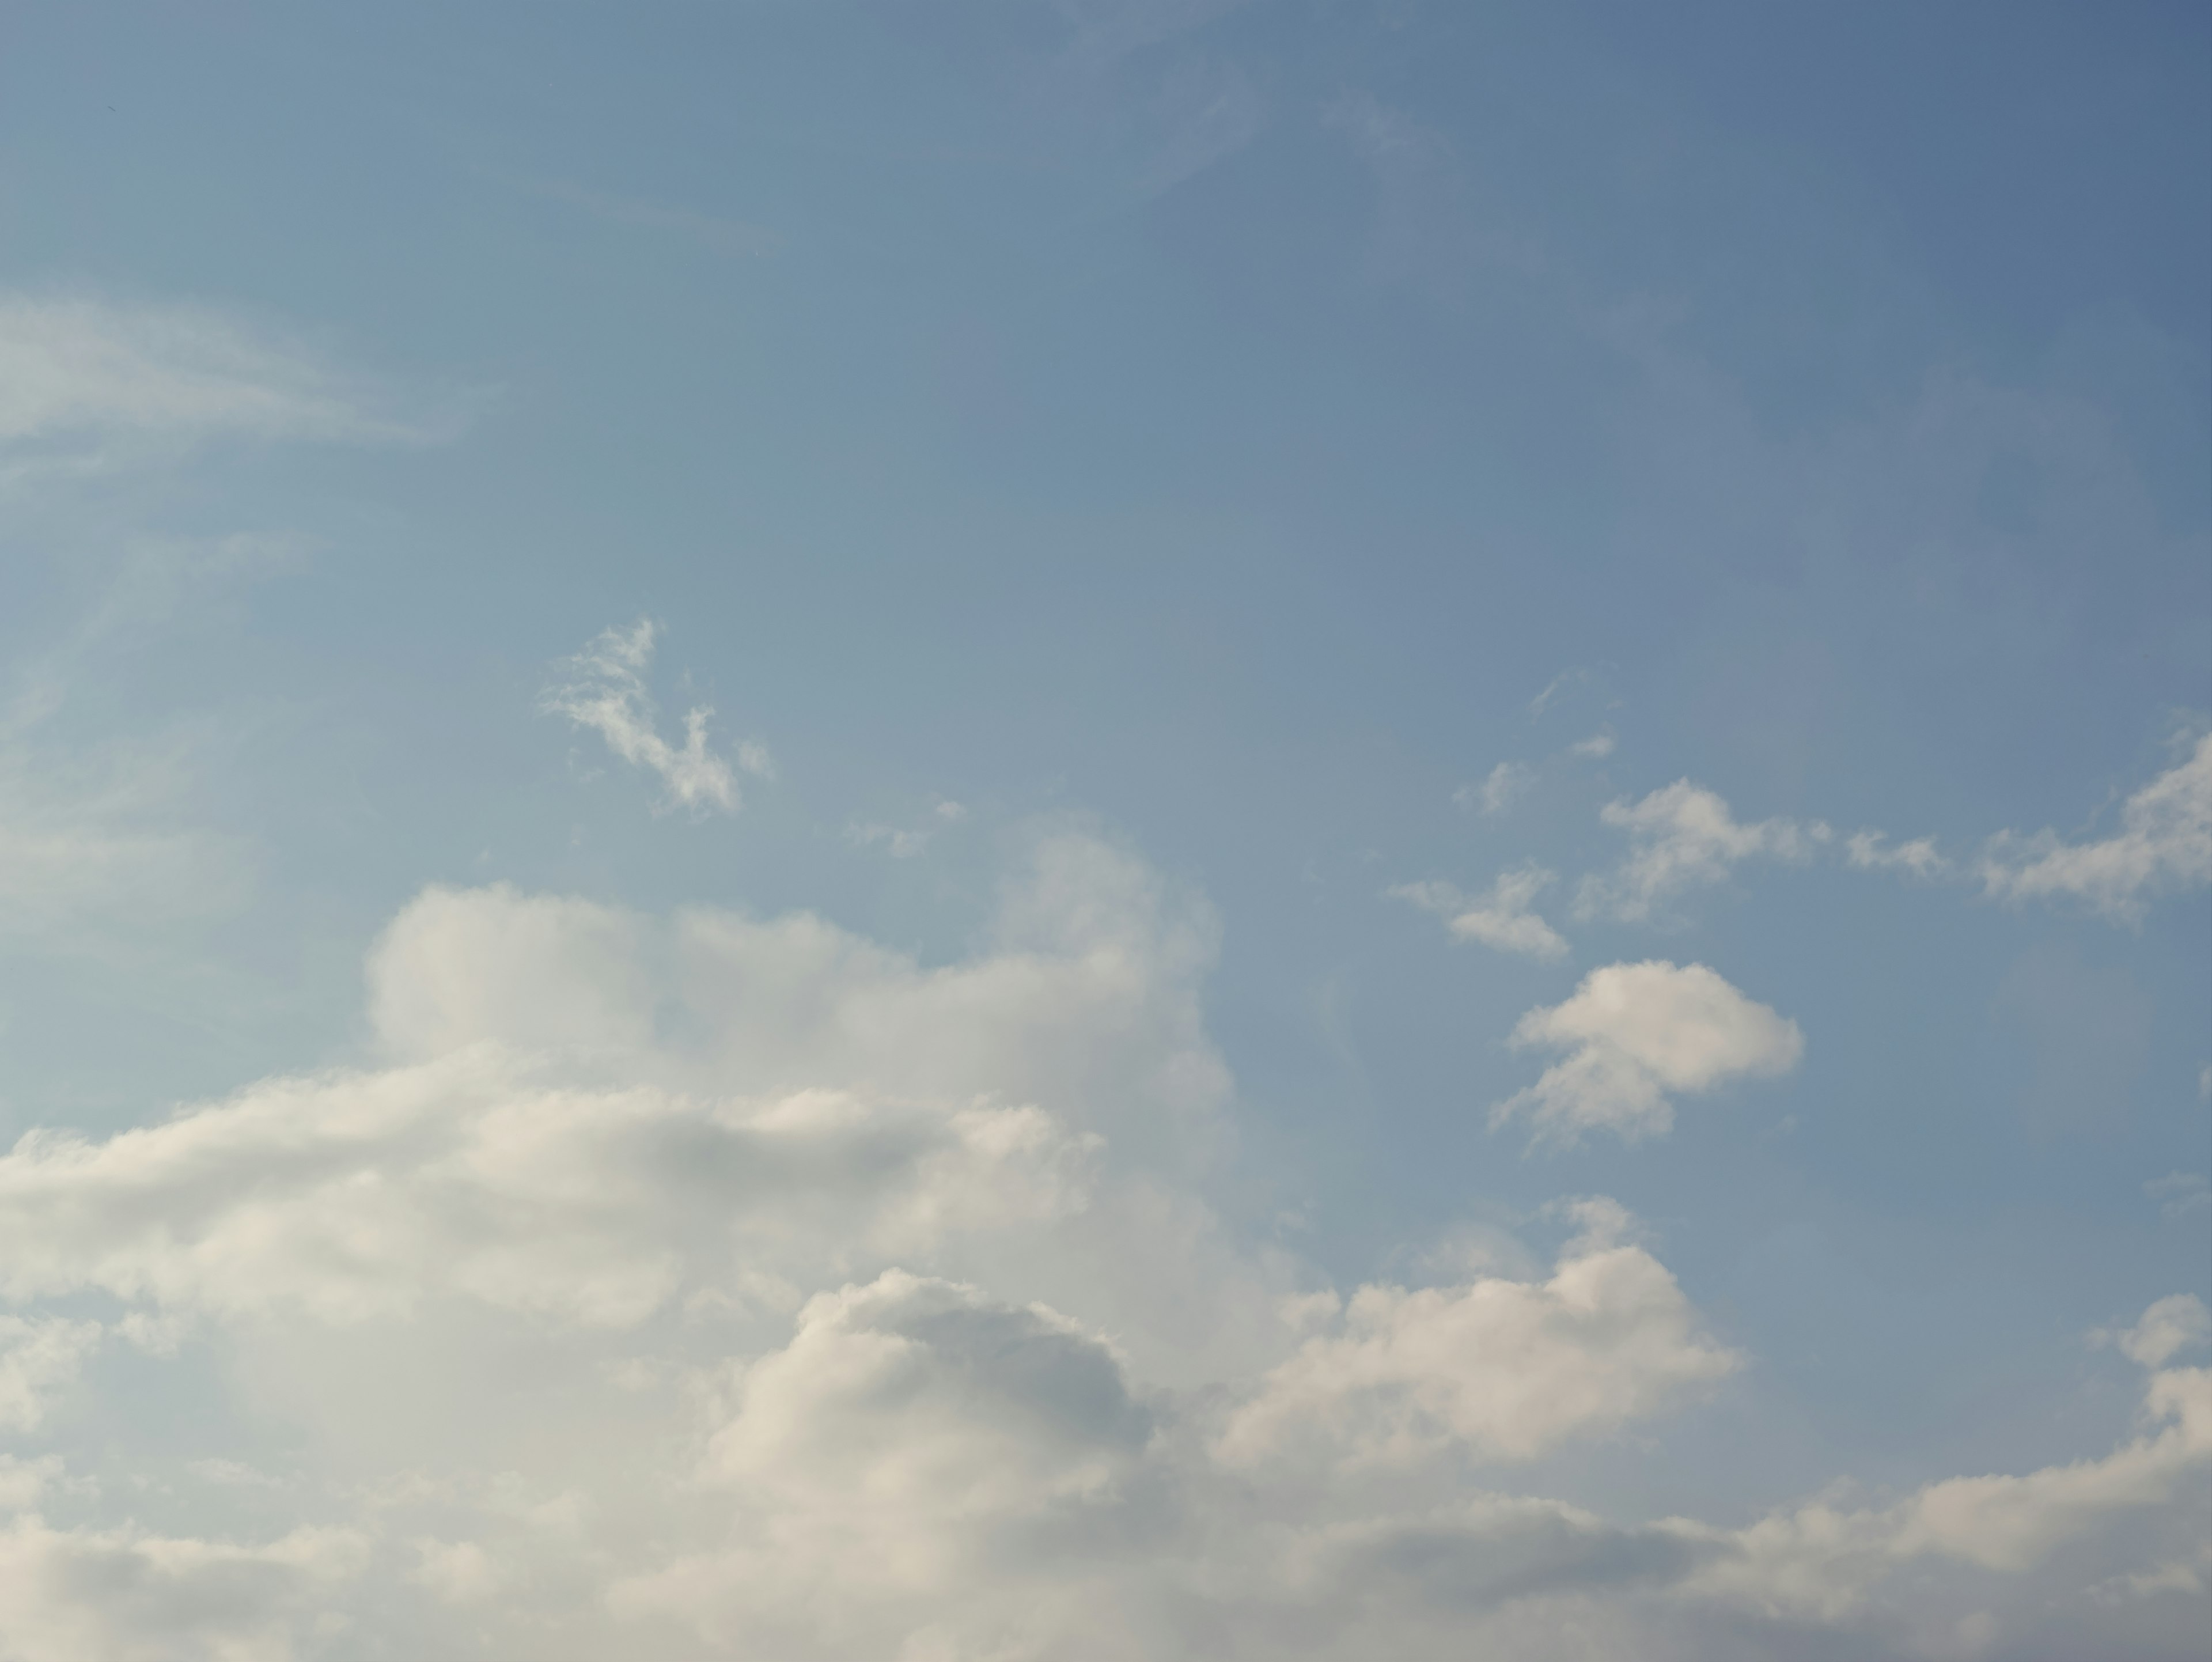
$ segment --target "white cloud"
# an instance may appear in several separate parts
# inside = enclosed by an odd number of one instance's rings
[[[1533,782],[1533,772],[1525,763],[1510,761],[1496,764],[1480,786],[1464,785],[1454,792],[1453,801],[1458,807],[1473,807],[1486,816],[1497,816],[1526,793]]]
[[[1930,1483],[1891,1507],[1850,1509],[1825,1500],[1784,1509],[1734,1534],[1687,1528],[1723,1549],[1684,1583],[1688,1593],[1747,1603],[1763,1610],[1835,1624],[1852,1616],[1883,1583],[1928,1574],[1929,1562],[1946,1561],[2003,1575],[2022,1575],[2060,1548],[2126,1515],[2162,1509],[2199,1482],[2212,1458],[2212,1371],[2191,1368],[2151,1373],[2142,1415],[2148,1429],[2103,1458],[2045,1468],[2023,1476],[1961,1476]]]
[[[1231,1415],[1217,1448],[1231,1464],[1249,1465],[1305,1443],[1350,1464],[1420,1463],[1454,1446],[1487,1458],[1528,1459],[1569,1439],[1601,1435],[1663,1410],[1735,1370],[1741,1359],[1707,1340],[1673,1276],[1642,1247],[1621,1240],[1627,1217],[1609,1201],[1581,1204],[1582,1231],[1563,1251],[1548,1280],[1481,1277],[1464,1285],[1418,1289],[1371,1284],[1355,1294],[1335,1330],[1310,1338]]]
[[[1447,882],[1428,881],[1396,886],[1386,892],[1443,917],[1455,939],[1476,941],[1497,949],[1551,960],[1565,956],[1568,943],[1529,907],[1533,898],[1556,879],[1553,873],[1532,865],[1499,874],[1486,895],[1471,898]]]
[[[2212,881],[2212,732],[2199,735],[2186,758],[2131,795],[2122,807],[2122,831],[2111,837],[2084,843],[2068,843],[2049,829],[2029,837],[2006,831],[1991,840],[1976,868],[1990,896],[2009,899],[2075,898],[2106,916],[2124,922],[2141,917],[2145,898],[2160,892],[2194,888]]]
[[[39,1428],[56,1396],[74,1382],[88,1355],[96,1347],[102,1334],[98,1323],[57,1318],[31,1318],[0,1314],[0,1429],[29,1433]]]
[[[1656,961],[1609,965],[1590,971],[1571,998],[1557,1006],[1530,1010],[1516,1026],[1516,1046],[1541,1046],[1568,1052],[1533,1085],[1498,1105],[1492,1114],[1493,1127],[1525,1114],[1538,1141],[1571,1144],[1589,1129],[1610,1129],[1631,1141],[1669,1130],[1673,1122],[1672,1095],[1703,1093],[1735,1078],[1778,1076],[1796,1066],[1803,1044],[1797,1025],[1743,995],[1710,968]]]
[[[52,471],[81,472],[102,466],[136,446],[185,443],[227,435],[258,439],[383,442],[425,441],[450,425],[396,414],[391,399],[359,375],[337,368],[323,353],[268,329],[210,309],[180,305],[128,305],[82,295],[0,294],[0,485]]]
[[[1577,667],[1563,671],[1530,701],[1527,709],[1532,720],[1540,717],[1561,692],[1571,686],[1586,684],[1592,679],[1588,668]]]
[[[58,1530],[32,1515],[0,1531],[0,1629],[10,1662],[167,1662],[167,1659],[199,1658],[281,1662],[304,1653],[332,1598],[360,1573],[367,1555],[365,1539],[352,1531],[302,1529],[265,1546],[246,1547],[215,1541],[153,1534],[130,1528]]]
[[[1617,747],[1617,736],[1609,727],[1568,746],[1568,754],[1581,759],[1601,760],[1609,757]]]
[[[736,777],[738,769],[763,778],[773,776],[773,764],[765,749],[751,742],[739,746],[736,767],[708,748],[707,728],[712,708],[696,705],[686,713],[683,746],[672,746],[657,730],[658,709],[642,679],[653,658],[657,630],[653,621],[642,619],[628,630],[609,629],[561,667],[564,678],[544,694],[544,709],[600,735],[615,754],[660,776],[672,804],[696,810],[712,807],[732,814],[742,806]]]
[[[1923,880],[1942,874],[1949,869],[1949,862],[1940,854],[1932,837],[1923,837],[1891,847],[1885,846],[1887,835],[1877,831],[1863,830],[1851,835],[1845,843],[1848,865],[1857,869],[1900,869]]]
[[[2166,1296],[2150,1306],[2133,1326],[2112,1336],[2112,1342],[2131,1360],[2148,1369],[2160,1368],[2179,1354],[2212,1343],[2212,1313],[2197,1296],[2185,1294]]]
[[[1382,1279],[1340,1300],[1310,1267],[1234,1244],[1203,1199],[1231,1090],[1199,997],[1216,936],[1205,907],[1094,836],[1041,834],[972,954],[929,965],[804,913],[763,919],[702,907],[662,916],[506,889],[427,890],[397,916],[370,957],[370,1064],[261,1083],[116,1135],[36,1133],[0,1160],[0,1275],[11,1298],[76,1300],[11,1316],[0,1359],[21,1353],[33,1404],[59,1403],[70,1379],[37,1345],[68,1336],[92,1402],[144,1375],[205,1410],[115,1422],[100,1485],[53,1458],[1,1459],[0,1635],[35,1661],[491,1653],[557,1662],[770,1655],[801,1662],[1131,1662],[1202,1654],[1242,1662],[1474,1653],[1547,1662],[1876,1652],[1955,1629],[1967,1592],[2008,1621],[2065,1590],[2170,1582],[2191,1549],[2191,1373],[2156,1374],[2143,1433],[2104,1461],[1925,1486],[1902,1505],[1791,1504],[1757,1525],[1613,1521],[1588,1506],[1476,1488],[1474,1463],[1526,1463],[1653,1428],[1742,1367],[1616,1207],[1581,1202],[1578,1233],[1550,1263],[1462,1250],[1428,1288]],[[1794,1057],[1796,1031],[1703,970],[1617,965],[1526,1025],[1551,1044],[1613,1051],[1671,1092]],[[2129,1330],[2132,1352],[2168,1357],[2191,1312],[2169,1300]],[[82,1309],[113,1300],[138,1348],[93,1347]],[[2019,1572],[2081,1542],[2103,1544],[2063,1579]]]
[[[1747,825],[1735,821],[1725,800],[1686,779],[1652,793],[1632,805],[1624,800],[1608,804],[1600,812],[1604,823],[1628,832],[1632,852],[1611,877],[1586,877],[1577,897],[1577,916],[1608,915],[1625,921],[1647,921],[1659,905],[1687,889],[1723,882],[1735,863],[1754,857],[1795,862],[1804,860],[1832,835],[1827,825],[1815,821],[1806,825],[1780,817]]]

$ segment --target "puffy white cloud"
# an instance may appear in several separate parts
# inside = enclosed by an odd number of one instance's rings
[[[1632,851],[1614,874],[1585,878],[1577,898],[1578,916],[1611,916],[1625,921],[1647,921],[1659,906],[1687,889],[1721,883],[1738,862],[1753,858],[1802,861],[1832,835],[1827,825],[1777,818],[1747,825],[1735,821],[1725,800],[1684,778],[1635,802],[1614,801],[1601,809],[1602,822],[1628,833]]]
[[[1046,1654],[1056,1632],[1052,1582],[1076,1569],[1066,1558],[1088,1517],[1117,1508],[1153,1437],[1152,1415],[1131,1391],[1120,1358],[1098,1337],[1048,1308],[1000,1304],[968,1286],[896,1272],[812,1299],[788,1345],[738,1370],[726,1419],[708,1440],[702,1478],[731,1492],[737,1513],[727,1544],[619,1585],[612,1594],[618,1611],[678,1616],[713,1641],[750,1650],[833,1643],[823,1653],[891,1653],[885,1635],[921,1629],[943,1614],[948,1591],[994,1609],[1006,1654]],[[1022,1561],[1052,1534],[1061,1536],[1048,1576],[1029,1586]]]
[[[330,1637],[331,1602],[363,1568],[367,1543],[352,1531],[304,1529],[258,1548],[132,1530],[57,1529],[32,1514],[0,1529],[0,1644],[11,1662],[178,1662],[180,1658],[212,1662],[285,1662],[323,1649],[313,1640]]]
[[[1544,1281],[1483,1277],[1463,1285],[1417,1289],[1370,1284],[1356,1293],[1334,1330],[1310,1338],[1232,1414],[1217,1448],[1231,1464],[1249,1464],[1303,1445],[1352,1464],[1415,1463],[1455,1446],[1487,1458],[1528,1459],[1571,1438],[1601,1435],[1667,1409],[1735,1370],[1741,1359],[1702,1336],[1697,1318],[1671,1274],[1644,1248],[1620,1239],[1627,1219],[1613,1202],[1595,1200],[1577,1208],[1583,1227]]]
[[[2044,1468],[2023,1476],[1961,1476],[1936,1482],[1887,1507],[1850,1508],[1824,1500],[1781,1510],[1733,1534],[1682,1525],[1722,1549],[1684,1583],[1689,1594],[1744,1601],[1764,1610],[1834,1623],[1851,1616],[1886,1584],[1925,1570],[1928,1561],[1946,1561],[2002,1574],[2021,1576],[2060,1549],[2132,1514],[2155,1513],[2185,1495],[2196,1500],[2212,1456],[2212,1370],[2185,1368],[2152,1372],[2147,1382],[2142,1415],[2147,1430],[2101,1458]],[[2158,1326],[2165,1300],[2132,1332]]]
[[[1443,918],[1455,940],[1476,941],[1497,949],[1552,960],[1565,956],[1568,942],[1529,907],[1535,896],[1556,880],[1554,873],[1530,865],[1499,874],[1487,894],[1472,898],[1447,882],[1428,881],[1397,886],[1387,892],[1391,897],[1405,899]]]
[[[772,1655],[795,1662],[1119,1662],[1487,1653],[1528,1661],[1894,1653],[1893,1635],[1954,1631],[1960,1576],[1998,1577],[2043,1598],[2039,1556],[2097,1545],[2069,1586],[2118,1587],[2156,1619],[2190,1551],[2197,1374],[2156,1374],[2143,1434],[2102,1462],[1928,1487],[1898,1506],[1791,1505],[1746,1530],[1484,1491],[1474,1464],[1528,1462],[1650,1426],[1741,1366],[1616,1208],[1583,1202],[1579,1233],[1543,1269],[1509,1251],[1429,1288],[1372,1283],[1342,1302],[1282,1254],[1237,1245],[1203,1199],[1230,1087],[1199,997],[1215,933],[1205,909],[1096,837],[1048,835],[1008,884],[983,944],[957,962],[927,965],[806,914],[763,919],[702,907],[662,916],[501,888],[425,891],[384,932],[368,973],[374,1065],[265,1082],[106,1138],[38,1132],[0,1160],[0,1290],[76,1306],[17,1312],[0,1333],[0,1390],[18,1358],[34,1409],[80,1376],[97,1402],[126,1375],[177,1379],[188,1412],[123,1427],[128,1483],[48,1458],[1,1458],[0,1655],[131,1659],[526,1655],[544,1662]],[[1604,1050],[1665,1092],[1699,1088],[1796,1052],[1796,1030],[1700,969],[1616,965],[1523,1025],[1547,1044]],[[2125,1344],[2164,1362],[2195,1330],[2186,1300],[2154,1306]],[[104,1346],[85,1309],[129,1304]]]
[[[707,734],[712,707],[697,706],[686,712],[684,745],[674,746],[657,731],[658,709],[642,679],[653,658],[657,630],[651,619],[641,619],[629,630],[608,629],[561,667],[562,679],[544,693],[543,708],[598,734],[617,756],[659,776],[672,804],[696,810],[711,807],[733,814],[742,805],[735,776],[738,770],[763,777],[773,776],[773,764],[763,747],[750,743],[739,746],[736,765],[709,750]]]
[[[2122,829],[2110,838],[2070,844],[2049,829],[2030,837],[2008,832],[1992,839],[1976,868],[1990,895],[2008,899],[2076,898],[2108,917],[2127,922],[2141,916],[2146,898],[2160,892],[2198,887],[2212,881],[2212,732],[2199,736],[2185,759],[2128,798],[2122,809]]]
[[[1797,1024],[1743,995],[1709,967],[1655,960],[1612,965],[1593,971],[1564,1003],[1528,1011],[1516,1026],[1516,1046],[1542,1046],[1568,1052],[1533,1085],[1496,1105],[1492,1126],[1526,1115],[1537,1140],[1571,1144],[1591,1129],[1609,1129],[1632,1141],[1672,1129],[1672,1095],[1702,1093],[1737,1078],[1776,1076],[1795,1068],[1803,1050]]]
[[[643,1320],[685,1290],[714,1283],[741,1243],[770,1256],[794,1242],[865,1245],[879,1252],[925,1250],[942,1233],[1080,1205],[1082,1148],[1037,1108],[896,1103],[820,1090],[761,1101],[706,1101],[645,1085],[597,1090],[558,1084],[490,1046],[385,1073],[270,1082],[227,1102],[98,1142],[32,1132],[0,1161],[0,1285],[18,1300],[95,1288],[121,1298],[228,1314],[291,1308],[341,1323],[405,1313],[428,1295],[457,1296],[561,1322],[621,1327]]]

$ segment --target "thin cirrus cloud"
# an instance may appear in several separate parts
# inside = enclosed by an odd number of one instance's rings
[[[277,441],[410,443],[445,437],[455,428],[455,413],[404,409],[391,390],[335,362],[329,354],[283,332],[208,307],[173,303],[130,304],[83,295],[0,293],[0,483],[16,483],[46,472],[92,471],[147,445],[187,443],[226,436]]]
[[[561,678],[543,694],[542,709],[600,737],[618,758],[658,776],[668,793],[666,806],[735,814],[742,801],[736,776],[740,771],[762,778],[773,777],[773,763],[763,747],[754,742],[739,746],[733,763],[710,748],[707,729],[714,711],[709,706],[694,706],[684,716],[683,744],[674,746],[658,731],[659,709],[643,679],[653,660],[659,630],[651,619],[641,619],[627,630],[611,627],[559,667]]]
[[[1656,960],[1612,965],[1590,971],[1568,1001],[1527,1012],[1513,1031],[1514,1046],[1565,1051],[1534,1083],[1495,1105],[1492,1127],[1525,1117],[1537,1142],[1571,1146],[1592,1129],[1609,1130],[1632,1142],[1672,1129],[1674,1097],[1705,1093],[1737,1079],[1778,1076],[1795,1068],[1802,1055],[1803,1038],[1796,1022],[1748,998],[1710,968]]]
[[[1400,885],[1387,891],[1389,897],[1405,900],[1443,918],[1454,939],[1549,960],[1564,957],[1569,949],[1567,941],[1530,907],[1536,896],[1555,880],[1555,874],[1530,864],[1499,874],[1486,893],[1472,897],[1449,883],[1434,880]]]

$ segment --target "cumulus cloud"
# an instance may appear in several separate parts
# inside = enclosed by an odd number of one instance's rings
[[[1662,1410],[1736,1369],[1741,1359],[1703,1336],[1696,1317],[1670,1273],[1644,1248],[1622,1239],[1627,1216],[1610,1201],[1590,1201],[1577,1208],[1583,1227],[1542,1282],[1486,1276],[1460,1286],[1418,1289],[1374,1284],[1359,1289],[1331,1330],[1308,1339],[1230,1419],[1218,1451],[1232,1464],[1250,1464],[1304,1443],[1350,1464],[1408,1464],[1455,1446],[1493,1459],[1528,1459],[1571,1438],[1601,1435]]]
[[[1625,921],[1647,922],[1657,909],[1686,890],[1724,882],[1734,867],[1747,859],[1763,858],[1788,862],[1802,861],[1832,836],[1828,825],[1777,818],[1747,825],[1735,821],[1725,800],[1684,778],[1632,804],[1624,800],[1607,804],[1600,813],[1604,823],[1627,832],[1632,851],[1614,873],[1585,878],[1577,894],[1577,915],[1586,917],[1608,916]]]
[[[2197,888],[2212,881],[2212,732],[2199,735],[2185,759],[2130,796],[2123,806],[2121,830],[2109,838],[2070,843],[2049,829],[2028,837],[2008,831],[1991,840],[1975,869],[1990,896],[2012,900],[2069,898],[2079,900],[2105,916],[2124,922],[2140,918],[2146,899],[2158,893]]]
[[[1499,950],[1553,960],[1565,955],[1568,942],[1529,907],[1535,896],[1555,880],[1555,874],[1530,865],[1500,874],[1486,894],[1472,898],[1447,882],[1428,881],[1396,886],[1387,892],[1390,897],[1404,899],[1443,918],[1455,940],[1477,941]]]
[[[660,777],[672,806],[734,813],[742,806],[736,776],[739,770],[762,777],[773,776],[773,764],[763,746],[749,743],[739,746],[735,764],[709,749],[707,734],[712,707],[695,706],[684,716],[683,746],[673,746],[658,732],[658,708],[643,680],[656,647],[657,627],[650,619],[641,619],[629,630],[610,629],[560,667],[562,678],[544,694],[543,708],[599,735],[617,756]]]
[[[1231,1091],[1200,997],[1216,934],[1206,908],[1109,842],[1061,828],[1040,833],[966,956],[930,965],[803,912],[765,918],[703,906],[663,916],[501,887],[426,890],[394,917],[369,958],[368,1050],[349,1068],[265,1081],[124,1132],[34,1132],[0,1160],[0,1405],[14,1436],[57,1435],[64,1392],[150,1375],[191,1409],[99,1428],[97,1480],[54,1455],[0,1456],[0,1647],[32,1659],[494,1654],[564,1662],[771,1655],[797,1662],[1133,1662],[1196,1654],[1246,1662],[1481,1653],[1533,1662],[1893,1653],[1955,1631],[1960,1597],[2033,1616],[2056,1586],[2117,1587],[2154,1614],[2190,1558],[2203,1438],[2201,1373],[2171,1366],[2204,1324],[2187,1299],[2158,1304],[2119,1342],[2154,1372],[2141,1430],[2101,1460],[1928,1484],[1895,1502],[1795,1501],[1751,1524],[1631,1517],[1476,1481],[1651,1428],[1744,1367],[1617,1206],[1578,1202],[1574,1237],[1541,1268],[1515,1249],[1422,1286],[1376,1278],[1340,1300],[1313,1267],[1231,1239],[1205,1200]],[[1796,1031],[1702,969],[1621,965],[1525,1025],[1574,1056],[1595,1048],[1677,1093],[1795,1056]],[[2027,1574],[2066,1552],[2072,1581]]]
[[[1765,1610],[1835,1624],[1851,1617],[1884,1586],[1945,1561],[2002,1575],[2020,1576],[2050,1558],[2057,1549],[2129,1515],[2157,1512],[2200,1482],[2212,1459],[2212,1370],[2181,1367],[2150,1373],[2142,1412],[2146,1431],[2101,1458],[2040,1469],[2024,1476],[1961,1476],[1930,1483],[1890,1507],[1853,1508],[1824,1500],[1784,1508],[1735,1533],[1685,1527],[1719,1549],[1683,1583],[1685,1593],[1743,1602]],[[2159,1328],[2166,1300],[2132,1333]],[[2135,1359],[2166,1354],[2155,1341]]]
[[[1795,1068],[1803,1050],[1797,1024],[1747,997],[1706,966],[1656,960],[1612,965],[1593,971],[1565,1003],[1531,1010],[1518,1021],[1514,1044],[1566,1051],[1535,1083],[1496,1105],[1492,1117],[1493,1127],[1525,1115],[1537,1141],[1571,1145],[1592,1129],[1611,1129],[1630,1141],[1667,1132],[1673,1124],[1672,1096],[1707,1093],[1734,1079],[1777,1076]]]

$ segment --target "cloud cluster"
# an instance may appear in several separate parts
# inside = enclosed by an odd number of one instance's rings
[[[1607,965],[1589,972],[1568,1001],[1525,1014],[1513,1032],[1515,1045],[1564,1050],[1568,1054],[1547,1068],[1536,1083],[1496,1105],[1493,1126],[1525,1115],[1537,1141],[1571,1145],[1592,1129],[1611,1129],[1631,1141],[1671,1129],[1674,1095],[1703,1093],[1735,1079],[1777,1076],[1794,1068],[1802,1054],[1803,1038],[1796,1023],[1746,996],[1709,967],[1653,960]]]
[[[1363,1285],[1346,1298],[1282,1250],[1240,1240],[1206,1199],[1231,1095],[1200,996],[1216,934],[1204,906],[1092,835],[1041,835],[972,956],[927,965],[805,913],[765,918],[702,907],[665,916],[501,887],[426,890],[396,916],[370,955],[368,1062],[263,1082],[106,1138],[38,1131],[0,1160],[0,1433],[51,1436],[64,1396],[151,1370],[206,1410],[101,1426],[143,1484],[113,1488],[98,1446],[0,1461],[0,1632],[18,1657],[333,1659],[466,1652],[574,1662],[616,1654],[911,1662],[1369,1658],[1468,1651],[1524,1659],[1892,1654],[1954,1638],[1962,1598],[1999,1639],[2035,1616],[2048,1563],[2159,1610],[2194,1564],[2192,1495],[2208,1463],[2204,1374],[2174,1364],[2207,1327],[2192,1300],[2161,1301],[2118,1342],[2150,1374],[2142,1430],[2104,1458],[2014,1476],[1945,1479],[1890,1502],[1790,1501],[1749,1525],[1627,1516],[1510,1488],[1574,1450],[1654,1431],[1735,1384],[1745,1366],[1620,1207],[1589,1199],[1547,1266]],[[1656,1129],[1666,1097],[1794,1062],[1797,1030],[1703,967],[1612,965],[1522,1024],[1525,1038],[1568,1050],[1529,1108],[1540,1129]]]

